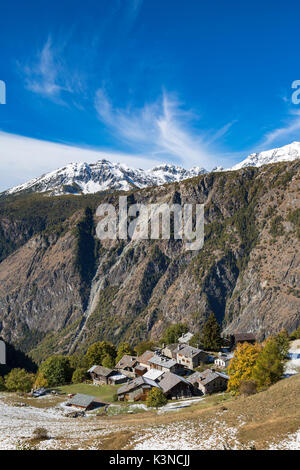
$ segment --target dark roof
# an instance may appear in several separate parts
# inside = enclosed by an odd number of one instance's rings
[[[123,369],[127,367],[134,367],[137,362],[137,358],[134,356],[128,355],[124,355],[121,359],[116,365],[115,367],[118,368]]]
[[[92,372],[100,376],[106,377],[115,372],[111,369],[107,368],[103,366],[100,366],[96,365],[94,366],[88,370],[88,372]]]
[[[142,376],[133,380],[127,384],[119,388],[117,394],[120,395],[127,393],[141,386],[146,385],[159,388],[159,387],[156,382],[150,379],[145,378]]]
[[[190,386],[190,383],[185,379],[177,375],[170,372],[166,372],[163,377],[159,384],[162,389],[164,393],[166,393],[173,389],[173,388],[181,382],[185,383],[186,385]]]
[[[244,341],[255,341],[256,339],[255,335],[252,333],[238,333],[233,335],[235,340],[235,342]]]
[[[95,399],[94,397],[84,394],[77,394],[69,400],[67,404],[68,405],[72,405],[86,408],[92,404]]]
[[[189,376],[187,380],[191,383],[193,384],[197,382],[203,384],[201,385],[206,385],[214,380],[218,377],[222,377],[228,380],[228,376],[224,374],[214,371],[210,369],[208,369],[202,372],[198,372],[198,371]]]

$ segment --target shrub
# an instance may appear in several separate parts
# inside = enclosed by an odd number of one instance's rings
[[[34,430],[33,435],[33,436],[35,439],[44,440],[49,439],[48,433],[47,429],[46,429],[42,427],[38,427]]]
[[[167,404],[167,399],[162,390],[158,388],[153,388],[149,393],[147,399],[147,407],[152,407],[156,408],[161,407]]]
[[[5,391],[6,387],[5,388],[5,383],[4,378],[0,376],[0,392],[3,391]]]
[[[88,375],[86,369],[84,368],[79,368],[75,370],[72,376],[72,383],[76,384],[81,383],[88,379]]]
[[[34,375],[29,373],[24,369],[15,368],[5,377],[5,386],[8,391],[15,392],[29,392],[32,388],[34,381]]]
[[[240,384],[239,393],[240,395],[249,396],[254,394],[257,393],[256,383],[255,382],[250,380],[251,381],[244,381]]]

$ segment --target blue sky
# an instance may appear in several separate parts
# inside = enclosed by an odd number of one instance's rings
[[[216,165],[230,166],[253,152],[280,146],[300,138],[300,107],[291,102],[293,80],[300,79],[299,2],[287,0],[242,1],[162,0],[66,0],[43,2],[39,0],[0,2],[0,39],[1,49],[0,80],[5,81],[7,89],[7,105],[0,105],[0,191],[72,161],[95,161],[102,157],[147,169],[161,162],[171,162],[188,167],[195,165],[211,168]]]

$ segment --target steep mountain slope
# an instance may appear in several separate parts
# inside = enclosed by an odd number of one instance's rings
[[[147,337],[157,338],[168,323],[185,322],[195,331],[200,329],[210,312],[214,313],[226,332],[251,330],[261,338],[284,327],[291,330],[300,325],[300,199],[299,195],[300,160],[255,168],[246,168],[233,172],[215,172],[177,183],[127,192],[129,205],[136,203],[205,203],[205,243],[201,251],[186,251],[180,240],[133,241],[116,240],[99,242],[94,237],[93,221],[85,209],[88,205],[94,211],[100,201],[118,205],[118,194],[79,196],[45,197],[41,195],[13,195],[0,199],[0,226],[5,227],[6,240],[0,239],[6,248],[10,232],[19,243],[11,246],[0,264],[0,335],[30,353],[37,361],[54,352],[69,352],[86,349],[89,344],[100,339],[137,341]],[[28,227],[28,236],[22,233],[22,226]]]

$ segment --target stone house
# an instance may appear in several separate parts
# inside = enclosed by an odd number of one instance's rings
[[[142,355],[137,358],[137,360],[140,366],[145,368],[148,370],[150,369],[149,360],[150,359],[154,356],[155,353],[153,351],[147,350]]]
[[[150,368],[156,369],[165,372],[171,372],[175,373],[178,372],[183,369],[176,361],[167,357],[160,355],[155,354],[149,361]]]
[[[228,376],[224,374],[211,369],[208,369],[202,372],[196,372],[186,379],[193,385],[195,393],[201,394],[205,395],[219,392],[226,391],[229,378]]]
[[[189,344],[189,341],[193,338],[194,334],[190,332],[186,332],[188,333],[183,334],[179,337],[178,342],[182,344]]]
[[[226,369],[228,366],[233,356],[232,354],[220,353],[219,354],[217,358],[216,358],[214,362],[217,368]]]
[[[115,369],[121,373],[129,377],[133,378],[136,376],[135,372],[135,368],[138,364],[137,357],[129,355],[124,355],[118,363],[116,364]]]
[[[178,363],[182,365],[191,370],[197,368],[200,364],[208,361],[208,354],[204,351],[194,347],[186,345],[179,345],[176,351],[176,358]]]
[[[95,365],[88,370],[90,374],[94,385],[99,385],[108,384],[108,381],[110,377],[116,374],[116,371],[113,370],[102,366]]]
[[[159,385],[168,399],[176,399],[190,397],[192,396],[192,387],[191,383],[184,378],[170,372],[164,373],[162,379],[159,381]]]
[[[119,388],[117,393],[119,401],[131,401],[146,400],[149,393],[154,387],[160,388],[158,384],[154,381],[150,379],[144,378],[143,376],[137,378],[133,380],[127,384]]]

